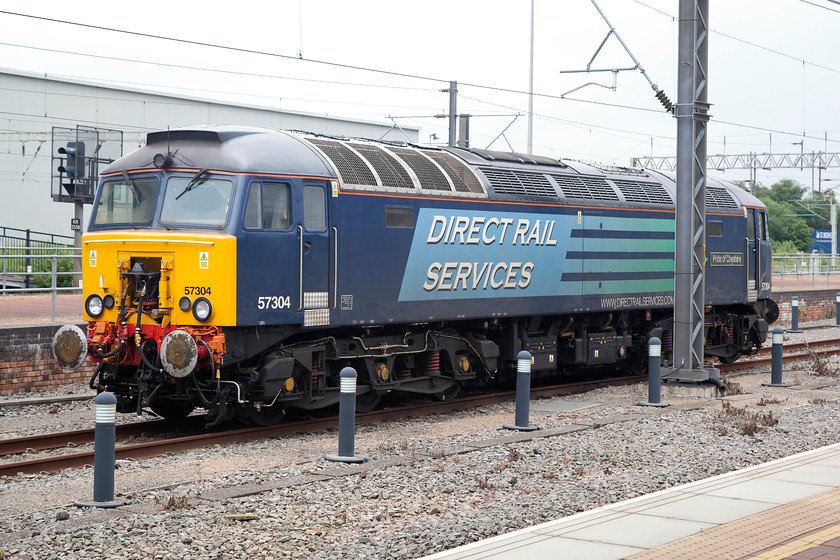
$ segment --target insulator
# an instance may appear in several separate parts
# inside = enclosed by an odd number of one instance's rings
[[[656,97],[664,107],[667,111],[672,112],[674,105],[667,96],[664,90],[660,90],[656,93]]]

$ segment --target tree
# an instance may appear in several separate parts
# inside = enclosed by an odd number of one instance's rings
[[[766,188],[759,184],[756,188],[756,195],[767,207],[771,241],[782,243],[787,247],[794,247],[800,251],[807,251],[811,243],[811,233],[814,228],[824,228],[827,223],[827,217],[823,218],[822,213],[827,213],[827,207],[816,206],[808,207],[816,201],[810,197],[804,200],[807,189],[792,179],[784,179]]]
[[[768,208],[768,218],[770,234],[770,239],[775,242],[790,244],[800,251],[806,251],[811,244],[811,229],[803,218],[797,215],[801,212],[791,204],[777,201],[769,198],[763,201]]]

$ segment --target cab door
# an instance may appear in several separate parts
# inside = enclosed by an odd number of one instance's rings
[[[301,218],[296,225],[299,244],[299,280],[298,311],[303,313],[303,327],[325,326],[330,324],[330,255],[331,241],[328,226],[327,183],[320,181],[304,181],[300,203],[303,211],[297,214]]]
[[[746,280],[747,300],[750,302],[756,301],[758,296],[757,273],[759,268],[760,246],[756,234],[756,209],[752,208],[745,208],[747,220],[746,227]]]
[[[757,227],[757,238],[758,256],[756,260],[758,269],[756,275],[758,299],[771,298],[772,261],[772,254],[767,213],[765,210],[757,210],[757,219],[756,223]]]

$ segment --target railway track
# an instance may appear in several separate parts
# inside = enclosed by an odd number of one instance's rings
[[[148,458],[210,446],[251,441],[272,437],[281,437],[301,433],[315,433],[338,427],[337,416],[289,421],[272,426],[244,428],[208,433],[197,433],[203,425],[203,416],[189,418],[189,422],[173,429],[172,424],[160,420],[117,425],[117,442],[135,437],[162,436],[156,440],[116,446],[116,459],[124,460]],[[443,402],[435,402],[381,409],[356,415],[356,424],[369,424],[466,409],[515,400],[515,390],[464,397]],[[0,456],[6,456],[91,445],[94,439],[94,429],[89,429],[0,440]],[[93,464],[93,448],[82,451],[15,461],[0,464],[0,476],[13,476],[19,473],[55,472],[68,468],[78,468]],[[578,393],[602,387],[630,384],[647,380],[647,375],[581,381],[541,387],[532,386],[531,398],[548,397]],[[840,338],[820,341],[785,345],[784,362],[808,359],[811,351],[827,355],[840,348]],[[719,364],[720,372],[732,372],[769,365],[771,360],[771,350],[768,346],[754,357],[741,360],[733,364]],[[171,436],[174,431],[188,434]]]
[[[266,438],[287,436],[299,433],[315,433],[338,427],[338,416],[283,422],[274,426],[246,428],[174,437],[134,444],[116,445],[116,460],[142,459],[215,445],[252,441]],[[514,400],[516,391],[507,391],[465,397],[442,402],[433,402],[371,411],[356,415],[356,424],[369,424],[392,420],[398,420],[471,408]],[[13,476],[19,473],[27,474],[45,472],[55,472],[68,468],[77,468],[93,464],[93,449],[0,464],[0,476]],[[93,429],[78,431],[0,440],[0,455],[4,455],[67,447],[69,442],[73,445],[87,445],[93,441]],[[638,382],[642,377],[630,376],[599,380],[592,380],[541,387],[533,387],[531,393],[532,397],[545,397],[589,391],[597,388]],[[120,425],[118,429],[118,439],[129,438],[127,428],[132,425]],[[146,429],[154,429],[160,421],[146,423]]]

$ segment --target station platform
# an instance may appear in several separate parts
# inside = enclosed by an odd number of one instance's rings
[[[621,559],[644,560],[840,560],[840,443],[606,506],[425,557],[420,560],[617,560]]]

